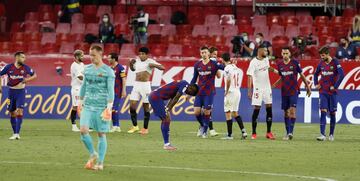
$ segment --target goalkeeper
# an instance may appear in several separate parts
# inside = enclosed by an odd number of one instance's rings
[[[114,97],[114,84],[115,76],[113,70],[108,66],[103,63],[102,58],[103,48],[96,45],[90,48],[90,54],[91,64],[86,66],[84,70],[84,80],[80,92],[80,101],[78,107],[80,118],[80,128],[81,138],[86,148],[90,152],[90,157],[85,166],[86,169],[93,170],[103,170],[103,165],[107,147],[106,133],[109,132],[111,120],[111,113]],[[92,138],[89,134],[89,127],[94,129],[98,135],[98,154],[94,149]]]

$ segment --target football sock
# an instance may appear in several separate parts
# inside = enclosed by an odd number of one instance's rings
[[[15,134],[19,134],[20,132],[21,126],[23,121],[23,117],[24,116],[20,115],[18,117],[17,115],[16,121],[16,125]]]
[[[227,126],[228,136],[231,137],[232,133],[232,128],[233,122],[231,118],[230,120],[226,120]]]
[[[209,121],[209,130],[213,130],[214,128],[213,128],[213,123],[212,120]],[[211,119],[211,118],[210,118]]]
[[[144,128],[147,129],[148,129],[149,122],[150,118],[150,112],[144,112]]]
[[[326,121],[326,112],[322,111],[321,110],[320,123],[320,133],[323,135],[325,135]]]
[[[252,117],[252,134],[256,134],[257,121],[260,110],[261,109],[254,109]]]
[[[240,130],[243,130],[244,129],[244,125],[241,117],[240,115],[236,117],[235,118],[235,119],[239,126]]]
[[[290,118],[286,117],[284,117],[284,121],[286,130],[286,134],[289,134],[290,132]]]
[[[83,142],[90,155],[94,154],[94,147],[93,145],[91,136],[87,133],[88,134],[81,134],[81,139]]]
[[[330,113],[330,135],[333,135],[334,133],[336,121],[336,114],[337,113],[334,112]]]
[[[16,132],[16,117],[10,117],[10,120],[13,131],[14,135]]]
[[[130,113],[133,126],[137,126],[137,115],[136,110],[130,108]]]
[[[101,135],[103,136],[99,136],[98,139],[98,148],[99,158],[98,163],[102,164],[103,162],[104,164],[104,159],[106,154],[107,146],[107,142],[106,135]]]
[[[202,133],[207,133],[208,128],[210,119],[210,115],[204,115],[203,118],[204,132]]]
[[[271,132],[272,120],[272,107],[267,107],[266,110],[267,114],[266,115],[267,131],[267,133],[270,133]]]
[[[163,121],[162,119],[161,125],[162,137],[163,135],[164,144],[168,144],[169,142],[169,137],[170,125],[170,121],[166,120],[166,117]]]
[[[290,133],[292,133],[293,135],[295,123],[296,122],[296,118],[290,118],[290,131],[289,129]]]
[[[200,115],[196,115],[196,118],[202,128],[204,126],[203,121],[202,117],[203,118],[202,114],[198,114]]]
[[[75,122],[76,118],[77,110],[71,110],[70,118],[73,125],[76,124],[76,120]]]

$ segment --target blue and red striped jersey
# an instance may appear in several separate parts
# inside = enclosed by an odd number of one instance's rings
[[[336,91],[331,91],[330,88],[332,85],[336,90],[344,77],[344,73],[342,68],[337,59],[333,58],[328,64],[324,61],[320,61],[319,65],[318,65],[314,74],[314,83],[315,85],[320,84],[320,88],[319,92],[322,93],[328,94],[330,95],[334,93],[336,94]],[[321,78],[318,82],[318,77],[320,73],[321,74]]]
[[[177,93],[184,94],[189,84],[187,81],[183,80],[179,81],[174,81],[170,83],[156,89],[150,94],[151,99],[156,100],[167,100],[171,99],[175,97]]]
[[[34,71],[28,66],[24,64],[18,68],[16,67],[14,63],[6,65],[2,70],[1,69],[0,76],[7,74],[8,76],[8,81],[7,85],[10,87],[12,87],[17,85],[20,83],[29,75],[31,76],[34,75]]]
[[[298,75],[300,73],[302,73],[302,70],[298,61],[293,59],[291,59],[287,64],[283,61],[279,61],[277,64],[277,68],[281,77],[282,84],[281,89],[282,96],[290,96],[299,94]]]
[[[126,71],[122,65],[118,64],[114,67],[111,68],[114,70],[115,76],[115,85],[114,89],[115,93],[115,96],[121,97],[122,93],[122,88],[123,90],[122,82],[123,84],[122,78],[126,77]]]

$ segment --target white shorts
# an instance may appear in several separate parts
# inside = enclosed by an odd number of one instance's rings
[[[139,101],[141,95],[141,99],[143,103],[149,103],[148,96],[150,95],[151,91],[151,83],[149,82],[141,82],[135,81],[133,87],[132,91],[130,95],[130,100],[133,101]]]
[[[241,95],[240,91],[233,91],[235,92],[230,92],[225,96],[224,101],[224,112],[238,112],[239,108],[240,101],[241,97]]]
[[[78,106],[80,98],[80,88],[72,88],[71,91],[72,102],[72,106]]]
[[[270,89],[257,90],[255,89],[252,96],[252,105],[255,106],[261,106],[262,104],[263,101],[264,103],[265,104],[272,104],[272,90]]]

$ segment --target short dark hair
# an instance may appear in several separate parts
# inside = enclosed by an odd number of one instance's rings
[[[111,59],[115,59],[115,61],[118,61],[118,54],[114,52],[113,52],[109,54],[111,58]]]
[[[83,51],[81,50],[75,50],[73,56],[74,54],[75,59],[76,58],[82,54],[83,54]]]
[[[261,33],[257,33],[256,35],[258,35],[262,37],[263,37],[265,36]]]
[[[14,55],[14,57],[16,57],[22,54],[26,54],[22,51],[17,51]]]
[[[346,37],[340,37],[340,39],[344,39],[345,41],[349,42],[349,39]]]
[[[215,47],[210,47],[209,50],[210,53],[213,53],[214,52],[219,50]]]
[[[263,43],[259,45],[258,49],[263,48],[269,48]]]
[[[141,47],[140,49],[139,47],[139,52],[144,52],[142,53],[148,54],[149,52],[149,48],[145,47]]]
[[[230,60],[230,54],[228,53],[223,53],[222,56],[222,58],[225,62],[229,62]]]
[[[324,46],[319,49],[319,54],[329,54],[330,51],[328,47],[326,46]]]
[[[203,46],[199,49],[202,50],[207,50],[205,49],[209,50],[210,49],[206,46]]]
[[[144,7],[142,6],[137,6],[137,11],[143,11],[144,9]]]
[[[283,49],[281,50],[290,50],[290,47],[286,46],[281,48]]]
[[[97,45],[92,45],[90,49],[91,50],[95,50],[101,52],[103,51],[103,48],[101,46]]]

